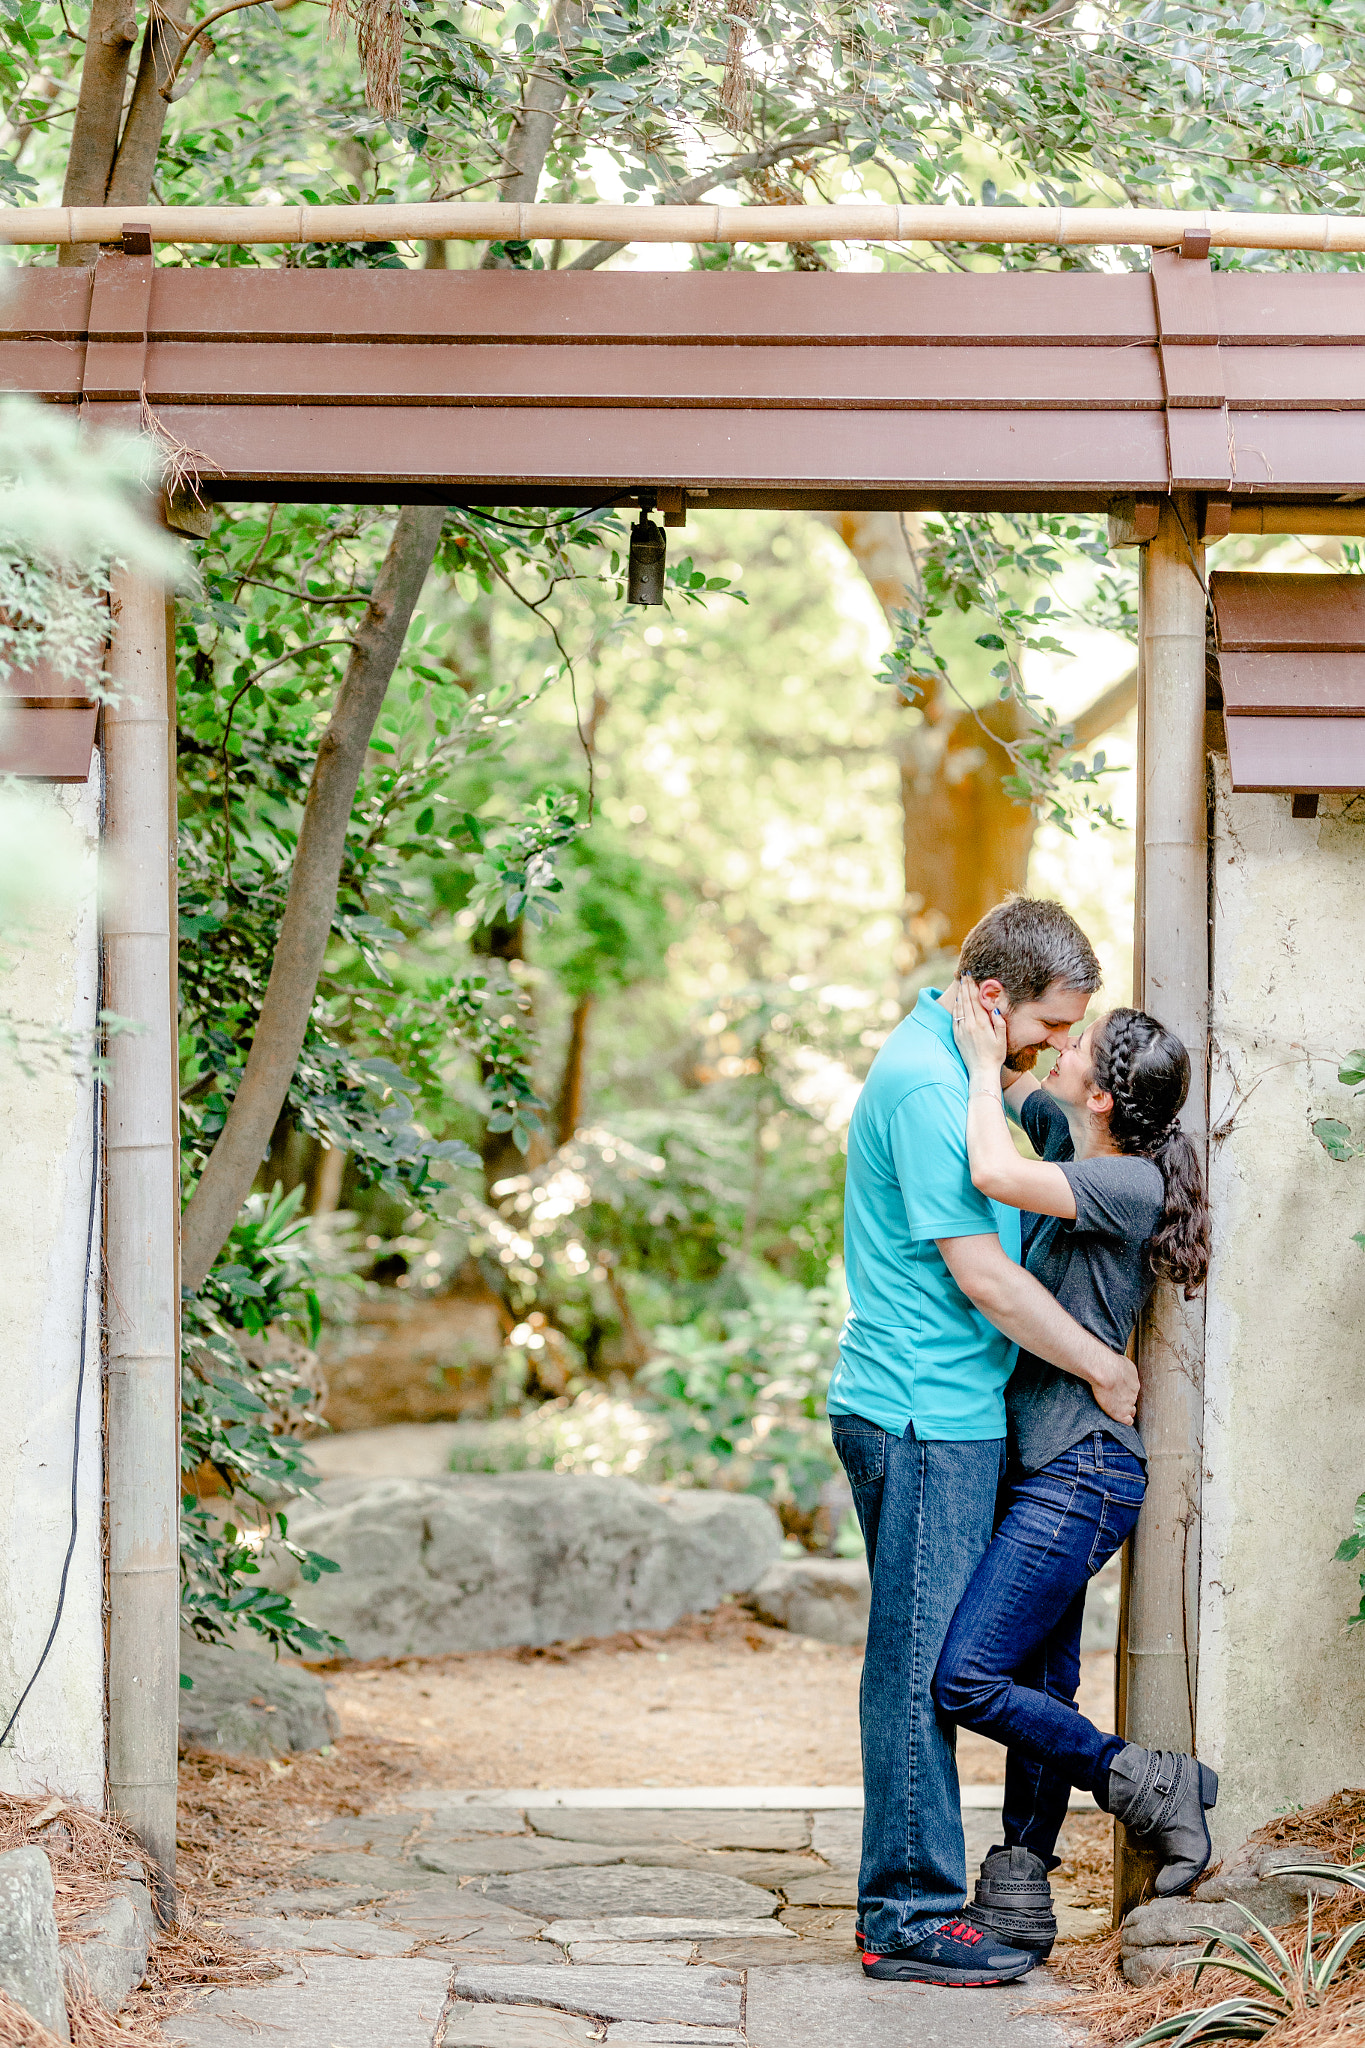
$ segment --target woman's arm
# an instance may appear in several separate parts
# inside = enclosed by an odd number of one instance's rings
[[[1055,1164],[1023,1159],[1016,1149],[1006,1123],[1001,1092],[1001,1065],[1007,1049],[1005,1021],[997,1013],[987,1011],[970,979],[960,983],[954,1014],[954,1035],[969,1075],[967,1138],[970,1169],[974,1186],[987,1197],[1020,1209],[1075,1220],[1077,1204],[1067,1177]],[[1021,1101],[1031,1089],[1023,1088],[1017,1098]],[[1011,1095],[1020,1084],[1011,1084]]]
[[[972,1081],[968,1107],[967,1138],[972,1184],[989,1198],[1023,1210],[1074,1220],[1077,1212],[1074,1193],[1065,1173],[1056,1164],[1024,1159],[1017,1150],[1008,1129],[998,1085],[993,1089]]]
[[[1013,1075],[1009,1083],[1005,1086],[1002,1072],[1003,1099],[1009,1111],[1016,1119],[1020,1118],[1023,1106],[1028,1097],[1039,1089],[1040,1085],[1031,1073]],[[1005,1068],[1004,1073],[1013,1071]]]

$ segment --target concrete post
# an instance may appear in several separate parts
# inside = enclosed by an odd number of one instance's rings
[[[175,830],[171,653],[165,593],[158,584],[123,570],[114,582],[110,681],[119,701],[105,713],[109,895],[105,924],[107,1006],[141,1028],[112,1041],[107,1113],[107,1163],[109,1658],[109,1795],[156,1863],[163,1917],[173,1919],[178,1692],[178,1329],[174,875]]]
[[[48,1058],[36,1074],[8,1055],[0,1055],[0,1255],[5,1307],[0,1323],[0,1715],[0,1731],[15,1716],[0,1753],[0,1790],[25,1795],[54,1792],[100,1807],[106,1783],[102,1515],[103,1487],[100,1246],[101,1162],[94,1155],[98,1121],[94,1082],[85,1059]],[[54,860],[65,850],[74,872],[28,930],[5,932],[0,1010],[49,1030],[75,1029],[82,1056],[93,1043],[99,1000],[96,868],[100,826],[100,764],[97,756],[89,782],[29,791],[49,829]]]
[[[1157,536],[1144,547],[1140,575],[1139,804],[1134,1001],[1180,1035],[1190,1051],[1193,1076],[1183,1121],[1203,1156],[1207,1156],[1207,1041],[1209,996],[1204,555],[1192,501],[1180,497],[1163,505]],[[1148,1455],[1149,1491],[1130,1549],[1120,1645],[1122,1730],[1132,1742],[1187,1752],[1194,1747],[1197,1674],[1204,1297],[1187,1302],[1165,1281],[1158,1286],[1140,1329],[1138,1360],[1143,1385],[1138,1418]],[[1135,1903],[1149,1870],[1148,1860],[1127,1848],[1120,1829],[1115,1869],[1115,1918]]]

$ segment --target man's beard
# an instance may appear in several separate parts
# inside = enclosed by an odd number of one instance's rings
[[[1007,1069],[1019,1074],[1029,1074],[1036,1065],[1042,1050],[1039,1045],[1030,1045],[1008,1054],[1004,1062]]]

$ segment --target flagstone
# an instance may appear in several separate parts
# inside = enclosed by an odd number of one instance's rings
[[[465,1888],[543,1920],[600,1918],[633,1915],[749,1919],[775,1914],[781,1902],[773,1893],[728,1876],[622,1864],[600,1867],[574,1866],[521,1875],[491,1876]]]
[[[666,2021],[685,2024],[740,2026],[742,1989],[740,1979],[719,1970],[673,1966],[616,1967],[596,1964],[551,1971],[511,1967],[480,1967],[459,1970],[455,1982],[455,2000],[515,2004],[540,2003],[606,2020]]]

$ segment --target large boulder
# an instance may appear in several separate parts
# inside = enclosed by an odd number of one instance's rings
[[[42,1849],[30,1846],[0,1852],[0,1988],[36,2021],[63,2042],[71,2039],[60,1965],[51,1864]]]
[[[204,1644],[187,1633],[181,1633],[181,1673],[193,1681],[179,1696],[180,1749],[195,1747],[226,1754],[269,1758],[325,1747],[338,1736],[340,1725],[321,1681],[314,1674],[258,1651]]]
[[[1197,1886],[1195,1894],[1152,1900],[1131,1910],[1122,1927],[1121,1965],[1126,1981],[1140,1988],[1178,1971],[1201,1954],[1212,1929],[1245,1936],[1249,1927],[1240,1907],[1244,1906],[1269,1927],[1288,1925],[1303,1916],[1310,1896],[1333,1898],[1342,1888],[1334,1882],[1283,1875],[1289,1865],[1322,1863],[1322,1852],[1309,1845],[1267,1845],[1253,1837],[1222,1862],[1216,1874]]]
[[[451,1474],[438,1479],[333,1480],[319,1486],[317,1502],[301,1504],[291,1516],[291,1538],[339,1563],[341,1571],[304,1588],[287,1562],[274,1582],[295,1594],[309,1619],[343,1636],[353,1657],[428,1655],[539,1645],[639,1628],[665,1629],[686,1613],[713,1609],[727,1593],[748,1591],[780,1554],[781,1530],[773,1510],[756,1498],[720,1491],[651,1489],[625,1479],[524,1472],[498,1475]]]
[[[125,1864],[125,1876],[104,1905],[80,1917],[60,1954],[64,1984],[71,2001],[93,1998],[112,2015],[117,2015],[130,1994],[143,1982],[156,1929],[154,1910],[140,1864]]]
[[[865,1558],[845,1559],[813,1557],[785,1559],[774,1564],[746,1597],[746,1603],[762,1620],[800,1635],[835,1644],[862,1647],[865,1641],[870,1609],[870,1579]]]

